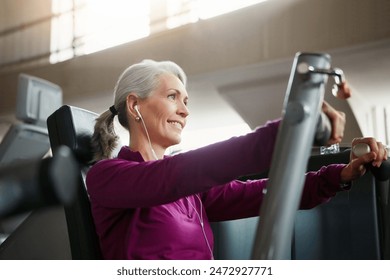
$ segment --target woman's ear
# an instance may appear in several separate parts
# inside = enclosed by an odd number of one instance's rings
[[[130,93],[127,97],[126,99],[127,111],[129,115],[130,118],[136,119],[138,116],[138,114],[134,107],[137,105],[139,99],[137,95],[133,93]]]

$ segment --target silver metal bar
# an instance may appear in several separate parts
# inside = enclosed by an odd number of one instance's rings
[[[260,212],[260,219],[252,255],[252,259],[291,259],[291,242],[295,217],[301,198],[304,182],[307,163],[309,158],[322,102],[328,76],[321,73],[309,73],[302,70],[304,65],[309,65],[317,69],[330,69],[330,55],[324,54],[298,53],[295,57],[286,93],[281,125],[279,129],[274,152],[265,197]]]

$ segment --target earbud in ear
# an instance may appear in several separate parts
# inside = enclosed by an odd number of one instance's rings
[[[134,108],[137,113],[139,118],[143,118],[142,117],[139,111],[138,106],[139,105],[135,105]]]

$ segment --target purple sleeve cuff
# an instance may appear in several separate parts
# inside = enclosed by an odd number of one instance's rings
[[[340,177],[341,171],[345,166],[345,164],[332,164],[327,166],[323,166],[320,170],[313,172],[308,172],[306,175],[306,179],[303,193],[301,202],[300,209],[309,209],[314,207],[322,203],[329,201],[333,197],[340,191],[347,190],[341,186],[341,182]]]

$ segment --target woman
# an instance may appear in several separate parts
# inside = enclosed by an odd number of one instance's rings
[[[164,155],[167,148],[180,142],[189,112],[187,105],[186,77],[182,69],[172,62],[158,62],[146,60],[127,68],[120,77],[115,88],[114,105],[97,119],[93,141],[96,162],[87,175],[87,185],[92,207],[92,211],[104,258],[109,259],[213,259],[213,236],[209,222],[256,216],[261,206],[266,179],[242,182],[234,179],[244,175],[261,172],[269,168],[280,120],[273,120],[244,136],[236,137],[192,151],[169,157]],[[327,201],[344,188],[339,184],[348,183],[365,173],[364,164],[371,162],[377,166],[387,157],[383,145],[371,139],[356,139],[353,143],[366,142],[371,146],[372,152],[359,158],[352,156],[349,165],[335,164],[307,174],[300,208],[310,208]],[[323,111],[332,119],[333,129],[331,143],[338,142],[342,139],[345,120],[344,116],[324,102]],[[117,158],[111,158],[117,139],[113,127],[113,120],[116,115],[122,126],[129,130],[130,138],[129,146],[122,147]],[[341,89],[341,95],[350,96],[346,87]]]

